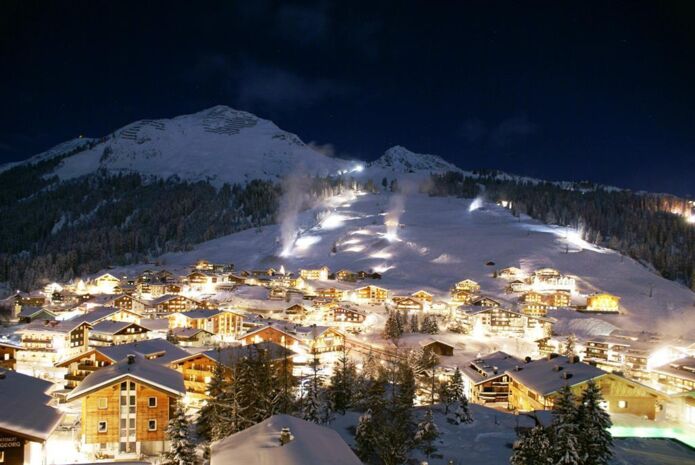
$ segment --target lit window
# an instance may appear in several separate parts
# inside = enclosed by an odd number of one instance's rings
[[[151,408],[153,408],[157,406],[157,398],[155,397],[149,397],[148,400],[148,406]]]
[[[151,431],[156,431],[157,429],[157,421],[153,419],[149,420],[148,421],[148,430]]]
[[[622,409],[623,409],[627,408],[627,401],[623,400],[619,400],[618,403],[618,407]]]
[[[107,409],[108,401],[109,400],[105,397],[100,397],[98,400],[98,408],[101,409]]]
[[[0,463],[4,463],[5,462],[4,451],[0,451]]]
[[[98,424],[97,432],[100,433],[106,433],[107,431],[107,422],[105,421],[99,421]]]

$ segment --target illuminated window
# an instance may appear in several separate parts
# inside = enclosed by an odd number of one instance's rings
[[[623,400],[619,400],[618,403],[618,408],[624,409],[627,408],[627,401]]]
[[[0,451],[0,463],[4,463],[5,462],[4,451]]]
[[[157,406],[157,398],[155,397],[149,397],[148,400],[148,406],[151,408],[153,408]]]
[[[98,400],[98,408],[101,409],[107,409],[108,401],[109,400],[105,397],[100,397]]]
[[[97,432],[100,433],[106,433],[107,431],[107,422],[105,421],[99,421],[98,423]]]
[[[157,422],[155,419],[151,419],[149,420],[148,421],[148,431],[156,431],[157,429]]]

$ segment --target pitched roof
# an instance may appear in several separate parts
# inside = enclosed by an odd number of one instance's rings
[[[522,360],[501,351],[497,351],[467,362],[461,369],[462,373],[470,379],[476,384],[496,377],[505,375],[505,371],[524,364]]]
[[[194,300],[182,295],[178,294],[167,294],[151,300],[149,301],[149,305],[154,306],[158,305],[159,304],[167,302],[175,298],[180,297],[190,301],[196,302]]]
[[[256,355],[260,351],[265,351],[271,360],[278,360],[293,355],[293,351],[271,341],[267,341],[256,344],[251,344],[243,346],[231,346],[219,349],[213,349],[203,352],[204,355],[213,360],[218,361],[226,366],[231,367],[237,364],[239,360]]]
[[[329,428],[288,415],[275,415],[260,423],[212,444],[211,449],[211,465],[234,465],[251,464],[268,465],[272,464],[295,465],[323,465],[327,463],[334,465],[363,465],[337,432]],[[293,439],[282,447],[279,440],[282,428],[288,428]]]
[[[687,356],[655,368],[654,371],[657,373],[663,374],[689,380],[695,382],[695,357],[691,356]]]
[[[16,331],[19,334],[31,332],[43,332],[60,333],[64,334],[68,333],[82,324],[89,324],[83,321],[70,320],[56,321],[55,320],[47,321],[36,320],[28,324]]]
[[[545,358],[533,361],[520,366],[520,370],[509,369],[505,372],[517,381],[539,394],[546,396],[556,392],[566,385],[573,386],[608,374],[604,370],[588,364],[580,362],[571,363],[566,356],[556,356],[552,358]]]
[[[63,416],[58,410],[48,405],[51,399],[47,393],[53,384],[47,381],[11,371],[2,371],[0,378],[0,404],[2,408],[2,414],[0,414],[0,429],[9,431],[25,438],[39,442],[45,441],[57,426]]]
[[[48,310],[40,307],[30,306],[23,306],[19,314],[19,318],[30,318],[41,313],[44,313],[50,316],[55,317],[55,313]]]
[[[191,319],[201,319],[210,318],[219,314],[223,312],[220,310],[196,309],[184,312],[179,312],[179,314],[183,315]]]
[[[98,323],[91,328],[91,333],[98,333],[109,334],[113,335],[118,333],[130,326],[134,326],[143,327],[135,323],[119,321],[112,321],[106,320]]]
[[[207,334],[212,335],[212,333],[204,329],[200,328],[182,328],[180,327],[172,329],[172,334],[176,337],[180,338],[189,339],[193,337],[202,332]]]
[[[91,324],[95,324],[103,320],[107,320],[108,319],[115,314],[121,312],[126,312],[138,317],[142,317],[139,313],[128,310],[121,309],[117,307],[98,307],[85,313],[74,316],[68,321],[85,321]]]
[[[130,343],[98,348],[96,350],[114,361],[123,359],[129,354],[136,353],[154,361],[159,364],[166,365],[172,361],[182,358],[190,354],[188,352],[164,339],[159,338],[155,339],[149,339]]]
[[[89,375],[74,389],[67,396],[67,401],[72,401],[116,383],[123,379],[133,379],[176,396],[182,396],[186,393],[182,374],[175,370],[171,369],[137,354],[129,354],[118,362],[93,372]]]

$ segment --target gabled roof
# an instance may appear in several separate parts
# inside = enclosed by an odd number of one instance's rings
[[[55,318],[56,314],[47,309],[39,307],[29,306],[23,306],[19,314],[19,318],[32,318],[43,313],[54,318]]]
[[[663,374],[689,380],[695,382],[695,357],[691,356],[688,356],[654,368],[655,373]]]
[[[144,329],[144,330],[149,331],[148,329],[136,323],[129,322],[115,321],[104,320],[95,325],[91,329],[91,333],[99,333],[113,335],[117,334],[123,331],[132,326]]]
[[[178,338],[189,339],[194,337],[200,333],[206,333],[211,336],[214,334],[202,328],[175,328],[170,331],[172,331],[172,335]]]
[[[67,401],[72,401],[119,382],[125,379],[132,379],[175,396],[185,396],[185,388],[182,374],[177,371],[150,360],[138,354],[129,354],[115,364],[105,367],[91,373],[74,389],[67,396]]]
[[[71,320],[57,321],[53,320],[49,321],[36,320],[28,324],[16,331],[16,333],[20,334],[34,332],[45,332],[66,334],[83,324],[87,324],[89,327],[89,323],[82,321]]]
[[[190,319],[202,319],[211,318],[223,312],[220,310],[196,309],[191,310],[184,312],[180,312],[176,314],[182,315]]]
[[[288,415],[274,415],[260,423],[212,444],[211,449],[211,465],[261,464],[304,465],[362,465],[362,463],[337,432],[329,428]],[[279,440],[282,428],[288,428],[293,439],[282,447]]]
[[[0,347],[12,348],[17,349],[21,349],[21,344],[15,342],[8,339],[0,339]]]
[[[167,302],[175,298],[182,298],[193,302],[197,302],[195,300],[179,294],[167,294],[151,300],[149,301],[149,305],[154,306]]]
[[[470,379],[476,384],[505,375],[506,370],[512,369],[516,366],[524,365],[524,361],[506,353],[501,351],[497,351],[467,362],[461,369],[462,373]]]
[[[50,382],[12,371],[6,371],[0,370],[0,404],[2,408],[0,416],[0,430],[7,431],[32,441],[42,442],[47,439],[60,422],[62,415],[58,410],[48,405],[52,398],[47,394],[54,384]]]
[[[117,307],[98,307],[93,310],[73,317],[69,321],[84,321],[93,324],[99,323],[99,322],[110,319],[115,314],[122,312],[128,313],[139,318],[143,317],[139,313],[128,310],[121,309]]]
[[[440,344],[451,348],[454,349],[455,347],[454,345],[441,340],[442,339],[432,338],[426,338],[424,339],[419,339],[418,344],[423,348],[433,344]]]
[[[579,361],[571,363],[567,357],[558,355],[552,358],[545,358],[533,361],[520,366],[520,370],[509,369],[505,372],[517,381],[533,391],[545,397],[558,391],[565,385],[572,386],[598,378],[607,374],[604,370]]]

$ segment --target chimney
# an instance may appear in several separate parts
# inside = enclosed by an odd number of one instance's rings
[[[287,444],[293,440],[293,436],[290,431],[289,427],[283,427],[280,433],[280,445],[283,446]]]
[[[566,380],[571,378],[573,373],[567,372],[566,371],[562,373],[561,377]]]
[[[128,354],[127,357],[127,362],[130,366],[131,365],[135,363],[135,355],[131,354]]]

